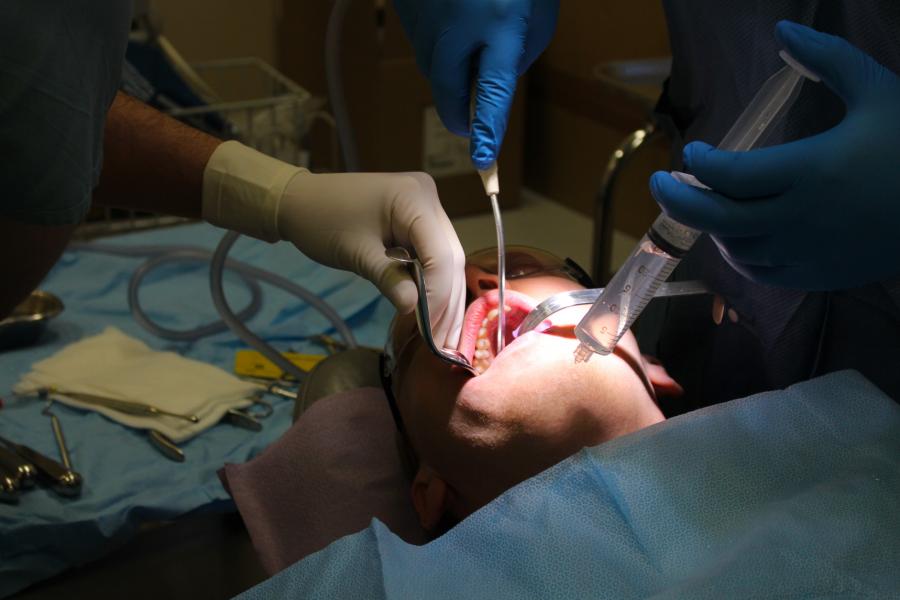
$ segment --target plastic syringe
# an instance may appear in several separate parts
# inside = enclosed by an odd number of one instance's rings
[[[611,353],[622,336],[630,328],[663,283],[700,236],[700,232],[684,225],[662,214],[654,222],[624,264],[607,285],[604,291],[575,329],[576,338],[581,342],[575,352],[575,362],[586,362],[595,353],[603,355]],[[786,64],[765,82],[717,147],[727,151],[747,151],[763,140],[763,136],[771,125],[787,112],[799,93],[804,77],[819,82],[818,77],[801,65],[786,52],[780,50],[779,54]],[[674,171],[671,175],[681,182],[705,188],[694,176]]]

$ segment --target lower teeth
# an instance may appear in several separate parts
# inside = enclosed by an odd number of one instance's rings
[[[488,337],[488,326],[491,322],[496,320],[499,312],[495,307],[487,315],[483,320],[476,339],[476,350],[474,355],[473,366],[479,374],[484,373],[493,362],[494,356],[491,350],[491,343]],[[510,307],[505,305],[505,312],[509,313]]]

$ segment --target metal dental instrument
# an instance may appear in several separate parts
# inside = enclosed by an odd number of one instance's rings
[[[37,470],[39,474],[50,481],[53,491],[60,495],[70,497],[79,495],[81,491],[82,481],[81,475],[62,464],[41,454],[27,446],[15,443],[0,436],[0,442],[8,448],[33,465]]]
[[[282,380],[278,380],[272,381],[250,376],[242,376],[241,379],[258,386],[268,393],[290,400],[296,400],[297,392],[295,389],[286,387],[289,383]]]
[[[262,431],[262,424],[252,415],[240,409],[229,409],[223,417],[223,421],[235,426],[253,431]]]
[[[152,417],[166,416],[180,419],[195,423],[199,422],[199,416],[193,415],[176,413],[165,410],[149,404],[118,399],[78,392],[61,391],[52,389],[45,390],[49,393],[65,396],[84,403],[107,408],[130,415]]]
[[[496,232],[498,260],[497,259],[498,287],[498,324],[496,346],[496,353],[499,354],[505,346],[506,314],[504,297],[506,282],[505,245],[504,232],[498,199],[499,193],[499,179],[497,166],[496,162],[484,170],[479,170],[479,175],[481,176],[485,191],[490,200]]]
[[[539,304],[529,313],[516,330],[516,335],[520,336],[534,329],[550,316],[569,307],[592,304],[603,294],[604,288],[576,290],[556,294],[548,298]],[[713,294],[706,284],[700,281],[683,281],[662,283],[656,293],[654,298],[667,297]]]
[[[233,408],[228,410],[223,418],[224,421],[238,427],[254,431],[261,431],[263,426],[259,419],[265,419],[273,413],[274,409],[272,404],[262,399],[262,392],[252,394],[252,404],[242,408]],[[254,410],[255,406],[261,407]],[[296,394],[294,394],[294,399],[296,398]]]
[[[454,349],[438,348],[434,340],[431,329],[424,275],[424,268],[417,258],[413,258],[404,247],[395,247],[385,250],[386,258],[405,264],[412,271],[418,290],[418,299],[415,312],[419,331],[431,351],[439,358],[450,364],[463,368],[473,375],[479,375],[464,355]]]
[[[185,462],[185,454],[175,443],[164,434],[156,430],[151,430],[148,430],[148,437],[152,445],[166,457],[176,462]]]
[[[57,416],[49,410],[54,399],[48,397],[46,407],[42,410],[42,414],[50,417],[51,421],[51,425],[57,444],[63,464],[70,472],[74,472],[72,469],[71,460],[65,440],[60,422]]]
[[[35,467],[15,453],[0,446],[0,471],[5,472],[14,477],[19,488],[25,489],[33,487],[37,474]]]
[[[13,504],[18,502],[19,498],[19,491],[20,487],[17,481],[16,475],[12,472],[0,467],[0,502]]]
[[[505,304],[505,288],[506,280],[505,245],[504,232],[499,205],[499,174],[496,160],[486,168],[478,170],[486,194],[490,201],[496,231],[498,260],[497,264],[498,284],[498,304],[496,354],[500,353],[505,347],[506,315]],[[470,124],[475,121],[477,90],[474,82],[470,91]]]
[[[699,231],[689,228],[662,214],[654,222],[630,256],[608,284],[603,292],[575,329],[575,334],[580,343],[575,352],[575,363],[588,361],[594,353],[605,355],[611,353],[621,337],[632,325],[680,261],[692,247],[700,235]],[[717,147],[727,151],[748,151],[759,142],[772,124],[785,114],[798,95],[804,79],[820,80],[782,50],[779,54],[786,64],[765,82]],[[690,174],[672,172],[673,177],[682,182],[699,187],[706,187]]]

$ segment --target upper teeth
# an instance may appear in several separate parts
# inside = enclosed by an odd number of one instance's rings
[[[480,375],[490,366],[493,360],[490,343],[488,336],[488,326],[490,322],[497,319],[499,312],[497,307],[489,311],[483,320],[476,339],[476,350],[474,356],[473,366]],[[511,307],[505,306],[505,311],[509,311]]]

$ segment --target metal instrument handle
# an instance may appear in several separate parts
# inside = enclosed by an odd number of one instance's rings
[[[145,416],[149,417],[168,416],[185,420],[194,423],[199,422],[199,418],[195,415],[189,415],[171,412],[149,404],[142,403],[78,392],[65,392],[53,390],[53,393],[69,397],[77,401],[105,407],[120,412],[136,416]]]
[[[53,489],[61,495],[70,496],[79,495],[82,481],[81,476],[64,465],[24,445],[15,443],[0,437],[0,441],[34,466],[40,474],[51,481]]]
[[[33,487],[37,472],[35,467],[15,453],[0,446],[0,468],[15,475],[18,481],[19,486],[23,488]]]
[[[19,485],[16,476],[0,468],[0,502],[13,504],[18,502],[19,498]]]
[[[185,462],[185,453],[166,436],[157,430],[148,430],[148,436],[153,446],[157,448],[162,454],[171,460],[178,462]]]
[[[261,431],[263,427],[261,423],[255,418],[243,410],[239,409],[229,409],[223,419],[232,425],[253,431]]]

